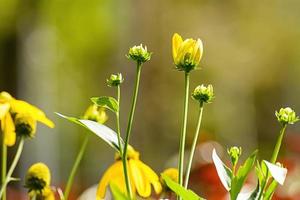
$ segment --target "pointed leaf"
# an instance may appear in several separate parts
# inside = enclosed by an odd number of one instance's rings
[[[221,160],[218,156],[215,149],[213,149],[212,156],[213,161],[217,171],[217,173],[221,181],[221,182],[227,191],[230,191],[231,187],[232,172]]]
[[[231,199],[236,199],[241,190],[244,183],[247,177],[247,176],[253,167],[255,163],[256,159],[256,156],[258,151],[256,149],[245,162],[238,170],[236,175],[232,180],[231,185],[230,196],[231,194]]]
[[[266,191],[265,190],[265,194],[263,200],[271,200],[274,193],[278,185],[278,182],[275,180],[274,179],[268,187]]]
[[[117,113],[119,109],[118,101],[115,98],[107,96],[104,96],[100,97],[92,97],[91,100],[92,102],[101,107],[107,108],[108,109],[112,111],[113,112]]]
[[[162,177],[165,182],[170,189],[178,195],[184,200],[205,200],[205,199],[199,196],[191,190],[187,189],[180,185],[176,182],[174,182],[171,178],[167,176],[162,174]]]
[[[89,120],[79,119],[73,117],[69,117],[61,114],[59,113],[55,113],[58,115],[63,118],[68,120],[72,122],[80,125],[94,133],[96,135],[103,140],[117,151],[119,151],[118,141],[118,137],[116,133],[113,130],[106,126],[102,124],[98,123],[94,121]],[[123,140],[122,139],[121,141],[122,149],[124,144]]]
[[[283,185],[287,174],[287,169],[271,163],[265,160],[264,161],[264,162],[268,168],[269,171],[272,176],[279,184]]]

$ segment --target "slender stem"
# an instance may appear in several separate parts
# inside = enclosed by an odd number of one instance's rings
[[[183,173],[184,157],[185,141],[186,135],[187,119],[188,109],[189,83],[189,74],[187,71],[185,74],[185,91],[184,108],[184,112],[181,133],[180,139],[179,154],[178,170],[179,172],[179,184],[182,185],[183,185]],[[179,199],[181,199],[180,197]]]
[[[4,141],[4,137],[3,136],[2,143],[2,169],[1,180],[1,184],[4,184],[6,178],[7,168],[7,147]],[[4,190],[2,200],[6,200],[6,190]]]
[[[117,127],[118,143],[119,147],[120,155],[122,158],[123,150],[121,144],[121,137],[120,122],[120,102],[121,94],[120,85],[118,85],[117,88],[117,100],[119,105],[118,112],[116,114]]]
[[[186,173],[184,187],[187,188],[188,186],[189,178],[192,164],[195,151],[198,138],[200,130],[202,118],[203,110],[203,104],[201,101],[199,112],[197,125],[196,130],[194,137],[194,138],[191,149],[190,154],[189,160]]]
[[[64,193],[64,199],[67,200],[68,200],[69,195],[72,187],[75,176],[81,161],[85,152],[89,139],[89,134],[85,134],[85,137],[83,142],[80,148],[80,150],[77,155],[75,162],[73,165],[71,172],[68,178],[67,184]]]
[[[280,132],[280,133],[275,146],[273,152],[272,156],[270,161],[272,162],[270,163],[276,163],[277,158],[279,153],[283,138],[287,125],[288,124],[284,124],[281,129]],[[266,177],[262,184],[262,192],[260,193],[259,200],[263,194],[264,191],[266,187],[268,182],[269,182],[270,176],[269,170],[267,168]]]
[[[6,189],[7,184],[11,181],[11,177],[14,170],[19,160],[23,149],[24,143],[25,138],[23,137],[22,137],[19,144],[16,154],[12,163],[10,167],[5,180],[1,187],[0,196],[1,198],[3,194]]]
[[[122,157],[123,165],[125,179],[127,191],[129,195],[129,196],[132,200],[132,193],[129,176],[127,166],[127,149],[131,132],[133,120],[136,104],[138,93],[140,79],[141,69],[141,63],[137,62],[137,66],[136,79],[133,97],[132,100],[132,104],[130,113],[128,123],[125,140],[123,155]]]

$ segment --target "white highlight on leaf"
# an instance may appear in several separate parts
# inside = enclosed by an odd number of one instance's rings
[[[217,173],[223,185],[228,192],[230,190],[230,186],[231,180],[230,176],[228,176],[228,174],[225,168],[225,165],[218,156],[215,149],[213,149],[212,156],[213,161],[217,171]]]
[[[287,169],[271,163],[265,160],[264,161],[268,168],[273,178],[281,185],[283,185],[286,178],[287,173]]]

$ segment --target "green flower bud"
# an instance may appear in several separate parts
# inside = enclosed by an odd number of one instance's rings
[[[129,52],[127,56],[128,58],[133,60],[141,64],[145,62],[150,60],[151,56],[152,53],[147,51],[147,47],[145,46],[144,48],[142,44],[138,45],[140,46],[135,46],[129,49]]]
[[[89,106],[85,113],[83,117],[83,119],[86,119],[90,120],[103,124],[107,121],[108,117],[105,111],[105,108],[100,107],[94,104],[90,106]]]
[[[287,108],[282,108],[278,111],[280,112],[276,111],[275,114],[276,116],[278,121],[283,125],[289,124],[293,124],[298,121],[299,121],[299,117],[296,115],[295,111],[290,108],[291,107],[285,107]]]
[[[15,131],[18,136],[31,137],[32,139],[35,135],[36,131],[36,124],[37,124],[35,119],[31,116],[27,114],[23,114],[20,113],[16,114],[14,121],[15,125]]]
[[[213,98],[214,98],[213,87],[212,85],[208,85],[207,87],[202,84],[202,85],[197,86],[192,94],[193,99],[194,99],[200,102],[201,103],[211,103]]]
[[[120,85],[124,80],[121,73],[117,73],[119,74],[112,74],[108,80],[107,78],[107,85],[111,87],[114,87]]]
[[[41,194],[44,189],[49,186],[50,186],[51,176],[49,168],[43,163],[37,163],[35,164],[34,164],[28,169],[25,180],[25,187],[28,188],[30,194],[31,190],[32,191],[35,193]]]
[[[227,149],[227,152],[230,157],[233,167],[234,165],[235,167],[238,161],[240,156],[241,156],[242,152],[242,148],[240,147],[233,146],[235,147],[231,147],[230,149]]]

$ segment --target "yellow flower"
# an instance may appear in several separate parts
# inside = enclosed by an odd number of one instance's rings
[[[108,117],[105,111],[105,108],[100,107],[94,104],[92,105],[90,105],[84,114],[83,118],[86,119],[94,121],[102,124],[106,122],[108,118]]]
[[[196,68],[199,64],[203,54],[203,45],[201,40],[199,39],[196,40],[192,39],[187,39],[183,41],[182,37],[178,34],[176,32],[173,36],[172,41],[172,49],[173,59],[177,69],[180,71],[190,72],[192,70]]]
[[[21,122],[26,122],[25,124],[33,125],[31,127],[33,131],[30,135],[32,137],[35,131],[35,126],[36,120],[52,128],[54,127],[54,123],[46,117],[43,111],[28,103],[24,101],[14,99],[9,93],[5,92],[0,92],[0,114],[1,126],[1,130],[3,134],[5,144],[8,146],[14,146],[16,139],[16,130],[14,121]],[[26,117],[23,120],[22,117]]]
[[[162,190],[161,183],[160,185],[159,179],[155,172],[148,166],[139,160],[139,153],[130,146],[128,146],[128,168],[131,185],[132,190],[134,194],[137,194],[145,199],[151,195],[151,185],[153,186],[155,193],[159,194]],[[116,155],[116,160],[114,164],[108,168],[108,169],[104,174],[102,178],[99,183],[97,191],[97,200],[104,199],[107,186],[111,183],[115,184],[123,193],[126,193],[126,188],[123,170],[122,162],[119,155]]]
[[[176,182],[178,182],[178,175],[179,177],[178,169],[174,168],[167,168],[169,169],[165,169],[161,174],[162,175],[168,176],[170,179]],[[168,191],[166,190],[170,190],[169,189],[166,184],[164,180],[161,177],[160,180],[164,189],[164,190]]]

